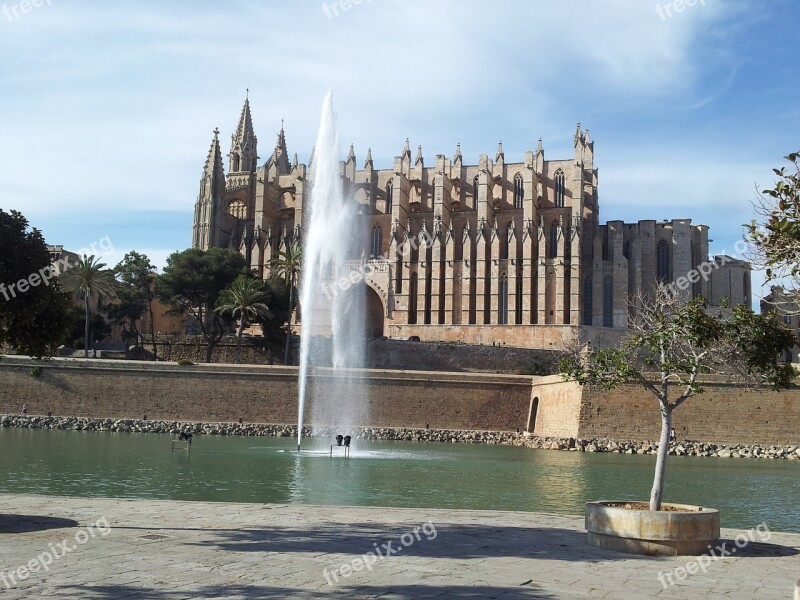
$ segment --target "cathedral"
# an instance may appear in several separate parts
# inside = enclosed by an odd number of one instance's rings
[[[369,149],[360,169],[353,146],[341,167],[343,189],[361,223],[356,233],[360,250],[320,293],[360,293],[365,295],[368,330],[375,336],[552,349],[579,336],[602,347],[620,338],[635,307],[634,298],[661,283],[672,284],[686,297],[701,295],[718,305],[724,295],[733,303],[751,304],[750,264],[727,257],[709,258],[708,226],[692,224],[691,219],[600,222],[594,142],[579,123],[573,136],[573,156],[546,161],[541,138],[535,149],[507,160],[501,142],[493,156],[481,153],[476,164],[467,164],[458,144],[451,158],[440,154],[427,164],[420,146],[413,153],[408,139],[390,168],[376,168]],[[256,274],[267,278],[271,261],[290,241],[303,238],[305,204],[310,195],[313,152],[308,166],[298,162],[297,153],[290,158],[282,126],[267,162],[260,165],[249,102],[246,98],[231,144],[225,171],[218,129],[215,133],[203,171],[194,215],[193,248],[227,247],[240,251]]]

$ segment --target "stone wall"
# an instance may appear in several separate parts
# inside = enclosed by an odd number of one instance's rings
[[[535,379],[532,388],[532,398],[531,411],[527,430],[537,436],[559,438],[577,438],[579,434],[579,426],[581,411],[581,387],[577,383],[564,381],[561,376],[550,376]]]
[[[396,325],[392,324],[388,326],[389,336],[400,338],[416,336],[423,342],[452,342],[489,345],[496,344],[517,347],[561,351],[565,345],[571,345],[578,335],[584,342],[588,341],[595,347],[607,347],[616,346],[622,338],[630,331],[626,328],[616,328],[562,325],[438,325],[434,324],[420,325]]]
[[[484,345],[468,345],[461,343],[433,343],[380,339],[369,340],[367,346],[368,368],[373,369],[497,373],[511,374],[528,373],[533,369],[539,374],[556,372],[560,352],[553,350],[540,350],[516,347]],[[186,337],[176,339],[160,338],[157,343],[160,359],[173,362],[183,359],[196,363],[204,363],[206,346],[202,337]],[[241,364],[267,365],[282,363],[283,351],[270,351],[252,345],[252,338],[244,338],[241,353]],[[234,338],[226,338],[214,350],[213,359],[214,363],[233,364],[236,345]],[[146,342],[144,349],[149,352],[153,349]]]
[[[577,383],[564,381],[560,376],[534,378],[532,389],[533,404],[529,431],[538,436],[622,440],[658,440],[660,435],[660,415],[656,397],[638,385],[625,385],[611,391],[595,388],[581,388]],[[705,393],[688,400],[674,412],[674,424],[678,440],[691,440],[716,444],[746,444],[785,445],[800,444],[800,390],[779,392],[754,392],[726,383],[720,378],[707,377],[704,381]]]
[[[788,445],[800,443],[800,390],[777,392],[754,392],[734,386],[716,378],[707,378],[705,382],[705,393],[690,399],[673,413],[677,438],[715,443]],[[612,391],[584,389],[580,413],[579,436],[585,438],[607,438],[621,440],[657,440],[660,433],[660,418],[656,397],[639,386],[627,385]]]
[[[205,362],[206,342],[202,336],[188,336],[176,338],[162,337],[157,338],[158,359],[170,362],[175,362],[179,360],[188,360],[195,363],[201,363]],[[241,363],[259,365],[282,364],[283,352],[277,353],[252,344],[254,339],[245,337],[242,342],[241,353]],[[236,337],[226,337],[215,347],[212,357],[213,363],[234,364],[236,345]],[[152,354],[152,346],[146,339],[143,345],[145,351]]]
[[[76,417],[141,418],[146,414],[149,419],[293,424],[297,421],[297,368],[273,366],[201,365],[183,366],[167,363],[62,359],[40,361],[8,356],[0,360],[0,413],[19,414],[23,402],[28,404],[29,413]],[[559,376],[539,377],[469,373],[443,373],[416,371],[363,370],[358,375],[369,388],[370,418],[363,426],[505,431],[530,430],[537,436],[556,438],[608,438],[616,440],[657,440],[659,432],[659,416],[656,398],[636,385],[623,386],[615,391],[582,388],[573,382],[564,382]],[[678,439],[720,444],[800,445],[800,390],[783,392],[750,392],[715,379],[707,379],[705,393],[686,402],[674,414]],[[328,373],[318,378],[321,388],[337,386],[337,378]]]
[[[0,362],[0,413],[18,414],[23,403],[27,403],[29,414],[113,418],[139,418],[196,421],[236,421],[290,424],[297,422],[297,369],[292,367],[221,365],[201,365],[181,366],[169,363],[60,359],[41,361],[5,356]],[[523,376],[365,370],[358,375],[369,388],[370,420],[356,425],[376,427],[415,427],[419,428],[509,431],[523,430],[526,425],[530,403],[531,378]],[[337,385],[337,377],[323,373],[317,382],[323,389]]]
[[[374,340],[368,343],[369,368],[460,372],[459,371],[513,374],[534,371],[538,374],[555,373],[561,352],[502,346],[470,345],[458,343],[432,343],[390,340]]]

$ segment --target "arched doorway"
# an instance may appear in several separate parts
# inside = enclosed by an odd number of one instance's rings
[[[365,284],[366,294],[365,310],[366,322],[365,330],[368,336],[374,338],[378,338],[384,336],[384,308],[380,297],[376,291]]]
[[[531,402],[530,407],[528,421],[526,431],[532,434],[536,433],[535,432],[536,422],[538,414],[539,402],[539,397],[534,397]]]
[[[352,323],[354,319],[363,320],[363,333],[368,338],[378,338],[384,335],[384,308],[382,300],[376,291],[365,283],[361,282],[348,289],[346,304],[352,311],[346,314],[345,321]]]

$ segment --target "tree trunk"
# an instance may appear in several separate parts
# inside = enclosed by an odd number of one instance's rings
[[[237,343],[235,355],[235,364],[240,364],[240,352],[242,340],[244,326],[245,322],[244,316],[243,314],[240,320],[239,328],[237,336]]]
[[[85,312],[85,321],[84,344],[84,357],[88,359],[89,337],[89,303],[88,294],[85,294],[84,298]]]
[[[651,490],[650,507],[651,511],[660,511],[665,477],[666,463],[669,451],[670,433],[672,425],[672,410],[667,401],[662,399],[661,404],[661,418],[662,426],[652,491]]]
[[[205,363],[211,363],[214,347],[218,343],[218,339],[215,340],[216,330],[216,323],[214,320],[213,312],[210,310],[203,311],[203,306],[199,306],[198,311],[197,320],[201,330],[201,332],[207,344],[205,359]]]
[[[212,358],[213,352],[215,345],[211,340],[207,340],[207,346],[206,350],[205,361],[206,363],[210,363],[212,362]]]
[[[288,367],[289,353],[292,334],[291,332],[292,320],[294,312],[294,276],[291,277],[290,284],[290,297],[289,308],[290,310],[287,328],[287,335],[285,345],[284,359],[283,364]]]
[[[155,332],[153,312],[152,305],[153,300],[154,299],[150,298],[148,304],[148,308],[150,316],[150,330],[151,338],[153,349],[154,361],[158,361],[158,353],[156,341]]]

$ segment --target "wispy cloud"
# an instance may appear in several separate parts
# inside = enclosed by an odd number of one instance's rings
[[[725,227],[747,215],[754,180],[762,180],[799,132],[796,109],[786,99],[785,83],[797,73],[792,64],[780,79],[763,66],[782,54],[771,46],[784,38],[745,28],[779,29],[793,5],[784,1],[708,0],[663,21],[653,1],[611,0],[601,3],[567,0],[557,3],[396,0],[364,2],[330,20],[318,0],[263,4],[255,1],[172,3],[88,0],[78,3],[59,0],[11,23],[0,18],[0,51],[7,59],[0,75],[0,137],[0,203],[45,221],[50,236],[68,238],[73,232],[58,228],[58,216],[85,215],[81,226],[142,221],[144,215],[185,213],[185,228],[150,248],[172,248],[175,239],[188,240],[200,172],[215,125],[228,137],[237,120],[245,88],[249,87],[262,159],[270,153],[281,118],[285,119],[290,150],[306,161],[315,137],[319,102],[328,88],[335,91],[342,141],[354,141],[360,160],[370,145],[377,164],[389,166],[408,135],[427,155],[450,154],[458,141],[471,161],[503,140],[507,156],[521,156],[541,135],[549,158],[569,157],[576,120],[592,129],[600,173],[603,218],[685,218]]]

